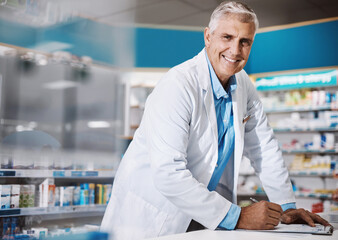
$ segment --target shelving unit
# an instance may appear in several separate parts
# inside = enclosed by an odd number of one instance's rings
[[[133,139],[133,136],[136,130],[139,126],[143,113],[146,100],[149,95],[158,82],[168,69],[151,69],[146,71],[140,70],[136,70],[132,72],[126,73],[124,77],[125,81],[125,102],[124,119],[125,119],[123,136],[120,136],[121,138],[129,141]]]
[[[0,210],[0,217],[8,217],[29,216],[39,216],[41,220],[53,220],[74,218],[91,217],[102,217],[106,208],[106,204],[101,205],[95,204],[97,205],[75,206],[53,207],[40,208],[42,207],[27,208],[23,208],[11,209]]]
[[[338,150],[333,149],[329,149],[313,150],[302,149],[292,150],[288,150],[282,149],[282,152],[286,154],[337,154],[338,152]]]
[[[287,133],[294,132],[336,132],[338,131],[338,127],[327,127],[323,128],[273,128],[274,132],[283,133],[283,132]]]
[[[324,105],[326,106],[314,106],[316,107],[310,106],[296,106],[290,107],[288,106],[271,109],[267,109],[266,108],[265,113],[269,114],[270,113],[282,113],[299,112],[303,112],[318,111],[333,110],[337,110],[330,107],[332,106],[328,105]]]
[[[28,169],[0,169],[0,179],[3,178],[62,178],[66,179],[81,178],[91,179],[92,178],[114,178],[116,170],[112,171],[113,170],[95,170],[91,171],[73,170],[48,170]]]
[[[124,84],[119,72],[115,69],[100,65],[80,62],[81,57],[67,56],[56,58],[51,54],[36,53],[27,49],[14,49],[13,54],[0,54],[0,179],[1,203],[0,218],[1,226],[0,239],[5,231],[5,221],[10,230],[13,223],[17,228],[30,229],[35,227],[66,230],[82,228],[87,224],[100,226],[106,207],[106,203],[122,153],[118,136],[123,135],[124,114]],[[43,59],[43,64],[38,60]]]
[[[333,114],[338,111],[338,99],[331,97],[338,92],[337,69],[326,69],[328,70],[312,71],[303,73],[297,72],[290,74],[280,75],[268,77],[264,76],[256,78],[256,85],[263,102],[268,119],[280,143],[283,155],[287,165],[290,166],[296,156],[304,155],[306,159],[311,159],[314,157],[328,157],[337,163],[338,157],[338,121],[333,120],[317,120],[317,118]],[[290,177],[299,189],[295,193],[298,207],[311,209],[311,204],[320,201],[332,201],[332,194],[320,193],[321,189],[333,190],[338,187],[335,172],[325,166],[325,169],[310,167],[308,169],[290,170]],[[326,134],[330,134],[334,136],[334,141],[330,148],[326,148],[325,140],[318,145],[310,145],[315,135],[326,136]],[[252,181],[259,185],[259,181],[256,175],[249,173],[239,174],[244,180],[244,184],[247,181]],[[252,194],[245,194],[241,193],[240,199],[247,199]],[[294,102],[298,103],[299,105],[290,106]],[[261,196],[261,193],[258,194],[254,193],[254,196]],[[312,92],[313,98],[308,98]],[[319,167],[322,163],[316,162]],[[315,121],[311,121],[312,116]],[[284,82],[287,77],[288,81]]]

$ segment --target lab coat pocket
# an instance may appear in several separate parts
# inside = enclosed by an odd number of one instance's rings
[[[125,215],[120,217],[126,221],[126,222],[121,223],[120,228],[121,232],[120,232],[119,236],[124,236],[120,239],[140,239],[159,236],[163,225],[168,215],[162,211],[135,194],[129,191],[122,206],[121,213]]]

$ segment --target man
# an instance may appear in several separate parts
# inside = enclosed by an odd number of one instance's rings
[[[140,239],[178,233],[186,232],[190,223],[195,221],[209,229],[219,228],[232,230],[236,228],[251,229],[271,229],[278,224],[280,219],[287,224],[300,221],[313,225],[315,221],[328,226],[326,221],[316,215],[302,209],[295,209],[295,200],[288,174],[277,142],[269,126],[260,101],[254,88],[243,68],[247,62],[258,24],[257,17],[251,9],[242,3],[229,2],[222,4],[213,11],[209,25],[204,31],[205,47],[196,57],[173,68],[163,77],[147,100],[143,119],[121,163],[116,176],[110,201],[103,219],[101,229],[111,233],[111,239]],[[243,154],[249,158],[271,202],[264,201],[242,208],[236,205],[236,189],[240,164]]]

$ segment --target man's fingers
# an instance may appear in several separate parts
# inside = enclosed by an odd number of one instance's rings
[[[270,230],[274,229],[274,228],[276,225],[268,223],[265,225],[265,230]]]
[[[285,214],[284,213],[281,217],[281,219],[282,223],[283,223],[287,224],[292,223],[292,219],[289,215]]]
[[[278,220],[278,222],[281,217],[281,214],[278,212],[270,210],[268,214],[269,216],[270,217]]]
[[[307,212],[311,217],[314,221],[314,222],[319,223],[325,226],[329,226],[330,225],[329,222],[328,222],[324,219],[319,216],[319,215],[312,213],[308,211]]]
[[[271,224],[269,225],[277,226],[279,223],[279,219],[274,218],[270,217],[269,217],[266,222],[266,224]]]
[[[269,202],[268,204],[268,208],[271,210],[278,212],[281,214],[283,213],[283,211],[280,205],[273,203]]]
[[[303,220],[309,225],[313,227],[315,227],[315,224],[313,220],[309,214],[303,209],[299,209],[300,211],[300,215]]]

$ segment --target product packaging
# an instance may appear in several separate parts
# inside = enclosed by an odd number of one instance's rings
[[[20,192],[20,185],[12,185],[11,189],[10,204],[10,208],[19,208]]]
[[[10,207],[10,203],[11,189],[11,185],[2,185],[1,194],[1,209],[9,209]]]
[[[20,198],[19,207],[21,208],[32,207],[36,206],[34,205],[35,195],[35,185],[21,185],[20,188]]]
[[[33,228],[30,230],[34,231],[34,237],[38,239],[43,239],[47,237],[48,235],[48,230],[49,229],[45,228],[39,227],[41,228]]]
[[[50,207],[55,206],[55,185],[53,184],[49,184],[48,187],[48,206]]]
[[[90,185],[89,183],[89,204],[95,204],[95,184],[91,183]]]
[[[74,191],[74,187],[72,186],[66,186],[68,187],[64,187],[63,202],[63,206],[68,206],[73,205],[73,199]],[[61,195],[61,190],[60,193]]]
[[[95,193],[95,203],[98,204],[103,204],[103,185],[101,184],[96,184]]]
[[[89,203],[89,185],[86,183],[84,183],[80,185],[80,204],[78,205],[88,205]]]
[[[39,191],[38,189],[39,197],[39,203],[38,207],[47,207],[48,205],[48,179],[45,179],[39,186]]]
[[[74,187],[73,198],[73,205],[80,205],[81,194],[81,190],[80,186],[76,186]]]
[[[110,198],[112,189],[112,185],[110,184],[105,184],[104,187],[104,195],[103,204],[107,204]]]
[[[60,187],[55,187],[55,202],[54,206],[60,206]]]

